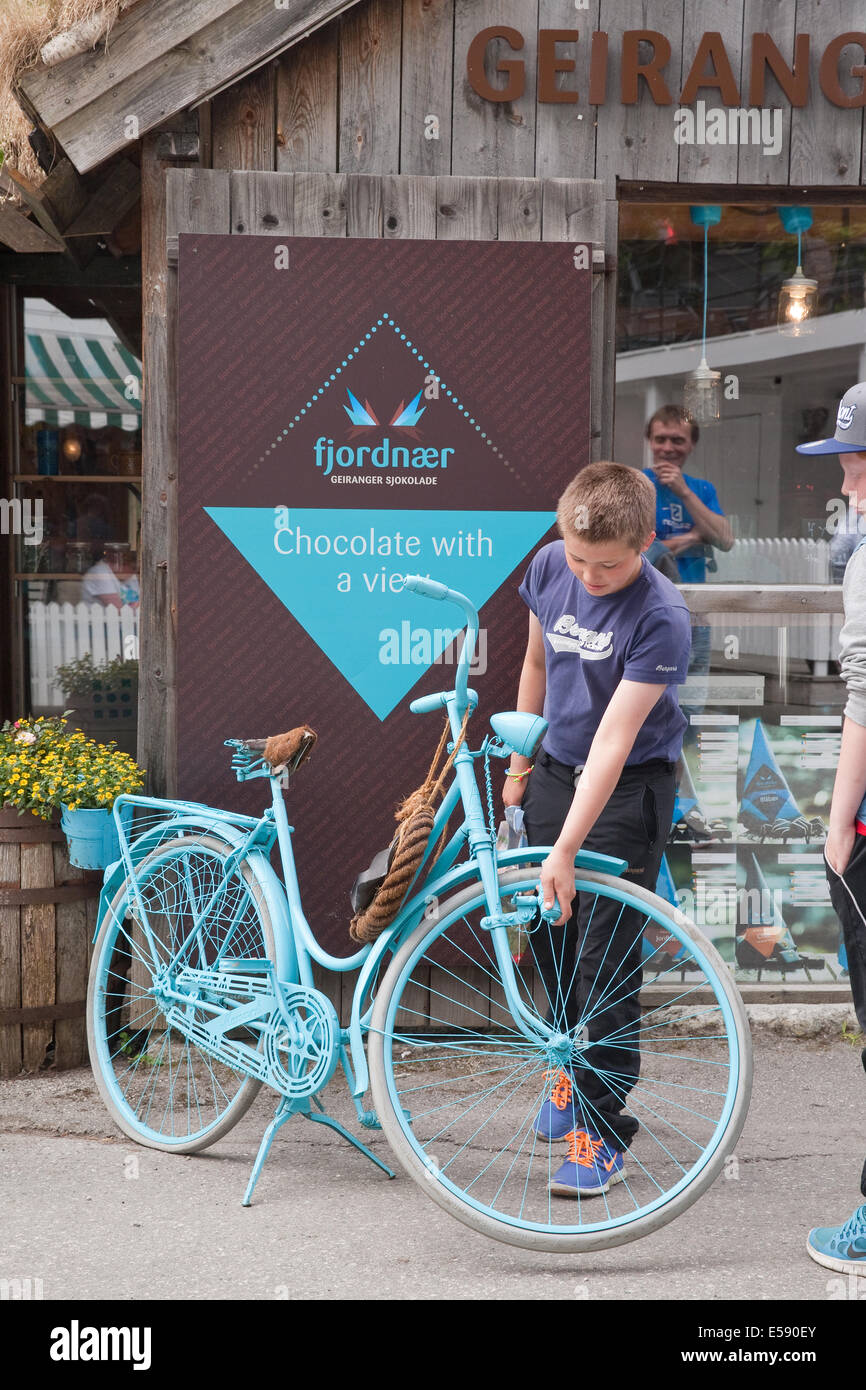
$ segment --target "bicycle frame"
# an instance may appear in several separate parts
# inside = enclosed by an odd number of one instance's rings
[[[544,910],[537,883],[544,846],[498,853],[489,758],[533,754],[547,725],[528,711],[492,715],[492,729],[473,750],[463,736],[478,699],[466,684],[479,624],[470,601],[433,581],[410,577],[407,588],[462,605],[468,624],[453,689],[415,699],[413,712],[446,711],[451,773],[414,880],[394,921],[373,943],[340,958],[320,945],[304,913],[283,789],[309,749],[303,739],[282,776],[263,760],[264,743],[231,740],[237,780],[268,777],[271,803],[257,818],[187,802],[125,796],[115,803],[121,859],[106,871],[87,1003],[88,1039],[98,1088],[122,1131],[157,1149],[193,1153],[221,1139],[248,1109],[262,1083],[278,1094],[276,1110],[262,1138],[242,1203],[249,1205],[273,1138],[295,1116],[330,1127],[392,1178],[394,1171],[325,1107],[325,1088],[341,1064],[361,1127],[383,1130],[401,1163],[441,1206],[475,1229],[532,1249],[602,1248],[655,1228],[700,1194],[724,1162],[726,1135],[739,1133],[749,1094],[748,1028],[722,961],[681,914],[646,889],[614,881],[626,862],[582,850],[575,858],[575,892],[604,900],[593,945],[605,951],[591,982],[576,1022],[565,1013],[573,983],[557,965],[553,986],[543,972],[547,940],[528,957],[529,973],[511,956],[511,927],[532,931],[559,919],[559,905]],[[647,1142],[633,1151],[634,1171],[598,1169],[598,1187],[580,1187],[573,1156],[554,1174],[548,1145],[567,1133],[592,1132],[601,1101],[583,1077],[594,1073],[614,1104],[628,1104]],[[677,938],[704,979],[642,1012],[640,939],[651,919]],[[357,971],[348,1027],[313,981],[315,964],[333,974]],[[579,1198],[604,1193],[622,1178],[628,1202],[605,1206],[606,1221],[583,1221]],[[557,1117],[549,1079],[557,1067],[572,1071],[570,1112]],[[577,1222],[553,1215],[550,1194],[578,1197]],[[629,1009],[599,1023],[627,982]],[[640,1053],[645,1041],[654,1066],[639,1095]],[[675,1033],[660,1030],[696,1018],[677,1051]],[[461,821],[433,862],[455,811]],[[669,1008],[695,994],[696,1011]],[[536,1007],[538,973],[549,1008]],[[275,844],[279,846],[281,877],[269,860]],[[483,758],[486,795],[474,768]],[[589,925],[577,941],[576,970]],[[361,1100],[371,1086],[374,1110]]]
[[[297,978],[304,987],[314,989],[313,962],[332,973],[360,972],[354,991],[349,1028],[342,1030],[344,1047],[348,1043],[352,1066],[346,1070],[356,1100],[368,1089],[368,1074],[363,1041],[372,1010],[372,995],[365,1005],[385,954],[396,950],[421,921],[433,902],[454,892],[478,875],[486,901],[488,926],[507,1002],[516,1027],[531,1043],[547,1037],[547,1027],[520,999],[506,929],[511,920],[501,915],[497,875],[499,867],[516,866],[539,858],[538,847],[498,853],[483,809],[474,767],[477,757],[509,757],[511,750],[488,735],[475,753],[463,742],[455,754],[452,780],[437,811],[425,854],[409,894],[393,922],[377,941],[345,957],[332,956],[317,940],[304,913],[283,790],[285,779],[262,768],[248,771],[242,778],[268,776],[272,804],[258,819],[185,802],[162,802],[144,797],[122,797],[114,805],[118,827],[130,804],[172,810],[160,828],[131,843],[121,834],[121,862],[106,872],[98,924],[119,880],[128,876],[135,887],[135,863],[149,838],[155,845],[168,834],[206,825],[232,846],[220,882],[165,969],[184,959],[201,921],[213,909],[238,863],[248,862],[266,893],[275,939],[277,979]],[[424,696],[412,702],[412,712],[446,711],[454,744],[458,740],[466,712],[476,709],[478,697],[466,684],[478,634],[478,614],[468,598],[433,581],[411,576],[405,583],[432,598],[446,598],[462,607],[468,620],[453,690]],[[464,818],[439,855],[432,877],[425,870],[458,802],[463,804]],[[583,851],[575,862],[587,868],[620,873],[625,863]],[[274,880],[267,856],[275,840],[279,846],[283,896],[267,887]],[[145,906],[139,901],[143,930],[150,935]],[[231,931],[227,933],[220,957],[230,955]]]

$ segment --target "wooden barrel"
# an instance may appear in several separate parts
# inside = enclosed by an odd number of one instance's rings
[[[0,1076],[7,1077],[48,1067],[66,1068],[86,1064],[85,1008],[88,971],[102,875],[70,866],[65,838],[59,826],[4,806],[0,811]]]

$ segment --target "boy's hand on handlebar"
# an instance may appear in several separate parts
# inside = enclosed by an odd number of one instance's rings
[[[555,925],[562,925],[570,918],[575,895],[574,874],[574,856],[555,847],[541,866],[540,877],[544,900],[544,909],[552,907],[555,901],[560,905],[561,915]]]

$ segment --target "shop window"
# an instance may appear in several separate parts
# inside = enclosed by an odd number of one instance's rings
[[[792,335],[778,327],[779,289],[797,266],[797,238],[786,233],[775,205],[726,205],[708,235],[706,360],[723,375],[719,419],[700,423],[696,442],[687,424],[683,473],[711,486],[730,529],[727,546],[701,544],[679,554],[693,618],[692,660],[679,700],[689,720],[678,776],[677,805],[658,888],[691,915],[718,947],[743,984],[795,986],[844,982],[848,967],[829,897],[822,859],[846,693],[837,668],[842,609],[835,592],[863,522],[841,493],[842,472],[836,456],[800,456],[795,445],[834,435],[838,402],[849,387],[866,377],[866,208],[815,207],[801,246],[804,277],[818,282],[817,313],[807,332]],[[682,407],[685,378],[700,362],[704,303],[704,233],[686,205],[623,205],[621,209],[617,318],[616,459],[650,469],[658,457],[645,440],[646,423],[664,405]],[[779,593],[778,586],[832,586],[810,600],[810,612]],[[728,612],[717,611],[704,585],[734,585]],[[648,967],[670,984],[673,967],[658,948]]]
[[[712,484],[737,542],[732,550],[708,549],[707,582],[838,584],[858,532],[858,521],[841,494],[841,471],[833,458],[817,462],[796,453],[795,445],[834,434],[836,404],[849,386],[866,377],[864,286],[866,279],[866,207],[818,207],[808,209],[812,223],[802,235],[803,275],[817,282],[817,312],[795,337],[776,323],[780,289],[797,268],[798,238],[786,232],[776,205],[724,205],[720,222],[709,228],[707,360],[722,376],[719,420],[699,425],[700,438],[688,456],[683,471]],[[685,378],[700,360],[703,304],[703,228],[693,222],[688,205],[624,204],[621,208],[617,318],[616,458],[649,468],[653,457],[643,435],[646,422],[661,405],[682,405]]]
[[[96,738],[115,738],[126,751],[135,752],[137,704],[141,487],[140,363],[103,319],[71,320],[42,299],[24,300],[24,398],[15,479],[23,526],[17,542],[16,577],[23,638],[21,655],[24,702],[33,714],[74,710],[74,722]]]

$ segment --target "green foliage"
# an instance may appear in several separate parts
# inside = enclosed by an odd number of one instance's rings
[[[102,743],[89,739],[79,730],[69,730],[64,717],[45,717],[4,723],[0,732],[0,804],[7,804],[49,820],[54,811],[64,805],[72,809],[110,809],[118,795],[139,791],[144,783],[144,772],[129,755],[120,751],[114,742]]]
[[[841,1035],[843,1041],[856,1048],[863,1048],[866,1044],[866,1036],[856,1028],[850,1028],[847,1019],[843,1025]]]
[[[57,668],[56,678],[66,695],[87,695],[97,688],[103,691],[113,690],[118,691],[138,678],[140,664],[134,659],[116,658],[111,662],[98,666],[94,664],[91,652],[82,657]]]

